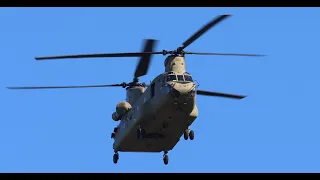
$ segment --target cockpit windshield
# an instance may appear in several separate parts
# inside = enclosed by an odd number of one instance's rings
[[[189,75],[184,75],[185,81],[188,81],[193,82],[193,80],[191,76]]]
[[[186,81],[189,82],[193,82],[193,80],[191,76],[189,75],[177,75],[171,74],[167,76],[167,81],[177,81],[182,82]]]
[[[176,75],[168,75],[167,77],[167,81],[177,81]]]
[[[184,81],[183,75],[177,75],[178,81]]]

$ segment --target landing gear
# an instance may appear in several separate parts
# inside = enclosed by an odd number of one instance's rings
[[[114,131],[112,134],[111,132],[111,138],[115,138],[115,134],[116,135]]]
[[[119,155],[116,151],[115,154],[113,156],[113,160],[114,164],[118,164],[117,163],[119,159]]]
[[[114,130],[111,134],[111,138],[115,138],[116,133],[118,129],[117,127],[115,128],[114,129]]]
[[[186,131],[185,129],[184,135],[184,139],[187,140],[188,140],[189,137],[191,141],[192,140],[194,139],[194,131],[189,129],[187,129]]]
[[[189,134],[189,130],[185,130],[184,135],[184,139],[187,140],[188,140]]]
[[[169,159],[167,153],[169,152],[165,151],[163,157],[163,161],[165,165],[167,165],[169,161]]]
[[[190,140],[193,140],[194,138],[194,131],[192,130],[190,130],[189,135]]]

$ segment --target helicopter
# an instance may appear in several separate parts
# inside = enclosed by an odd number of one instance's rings
[[[223,98],[242,99],[247,96],[202,90],[198,90],[199,84],[187,70],[186,65],[186,55],[209,55],[232,56],[265,56],[256,54],[235,54],[192,52],[183,50],[190,45],[207,31],[232,15],[226,14],[214,18],[190,37],[179,47],[175,50],[169,51],[165,50],[161,51],[154,51],[157,40],[153,39],[145,39],[142,52],[122,53],[87,54],[58,56],[36,57],[35,60],[47,60],[77,58],[136,57],[140,58],[136,68],[132,82],[125,82],[117,84],[78,86],[54,86],[32,87],[7,87],[10,89],[45,89],[68,88],[87,88],[110,87],[121,87],[126,89],[126,100],[116,104],[115,112],[111,116],[113,121],[120,121],[114,129],[110,137],[114,139],[113,148],[114,152],[113,159],[113,163],[117,164],[119,157],[119,152],[163,152],[163,161],[166,166],[169,161],[168,152],[172,150],[179,141],[182,136],[187,140],[194,140],[195,132],[190,128],[198,116],[198,110],[196,102],[197,95],[221,97]],[[146,75],[153,55],[160,55],[167,56],[164,61],[164,72],[155,77],[149,84],[143,82],[139,82],[139,77]]]

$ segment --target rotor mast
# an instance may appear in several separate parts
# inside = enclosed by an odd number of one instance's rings
[[[165,60],[165,72],[171,72],[171,71],[179,73],[185,73],[186,71],[186,67],[185,58],[184,56],[174,55],[170,55],[172,56],[168,56]]]

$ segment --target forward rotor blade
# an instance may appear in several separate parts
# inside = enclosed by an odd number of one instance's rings
[[[61,59],[79,58],[95,58],[112,57],[140,57],[146,55],[157,54],[161,54],[164,52],[135,52],[131,53],[113,53],[95,54],[86,54],[74,55],[56,56],[41,57],[37,57],[34,59],[39,60],[44,60]]]
[[[198,95],[211,96],[220,97],[229,98],[238,99],[242,99],[246,97],[247,96],[240,95],[230,94],[217,92],[213,92],[201,90],[198,90],[196,91]]]
[[[154,48],[155,45],[157,41],[153,39],[147,39],[145,42],[144,48],[142,53],[145,53],[147,54],[143,54],[136,68],[136,70],[134,76],[136,78],[144,75],[147,74],[149,67],[152,55],[151,53],[146,53],[147,52],[153,52]]]
[[[210,53],[194,52],[185,52],[185,54],[189,54],[202,55],[213,55],[228,56],[250,56],[255,57],[260,56],[264,56],[266,55],[254,54],[242,54],[226,53]]]
[[[6,87],[9,89],[53,89],[70,88],[90,88],[107,87],[113,87],[122,86],[122,84],[113,84],[109,85],[98,85],[82,86],[51,86],[35,87]]]
[[[188,46],[196,40],[206,32],[214,26],[216,25],[223,20],[228,17],[232,15],[221,15],[211,21],[202,28],[199,30],[183,43],[184,44],[180,47],[181,49],[182,50]]]

